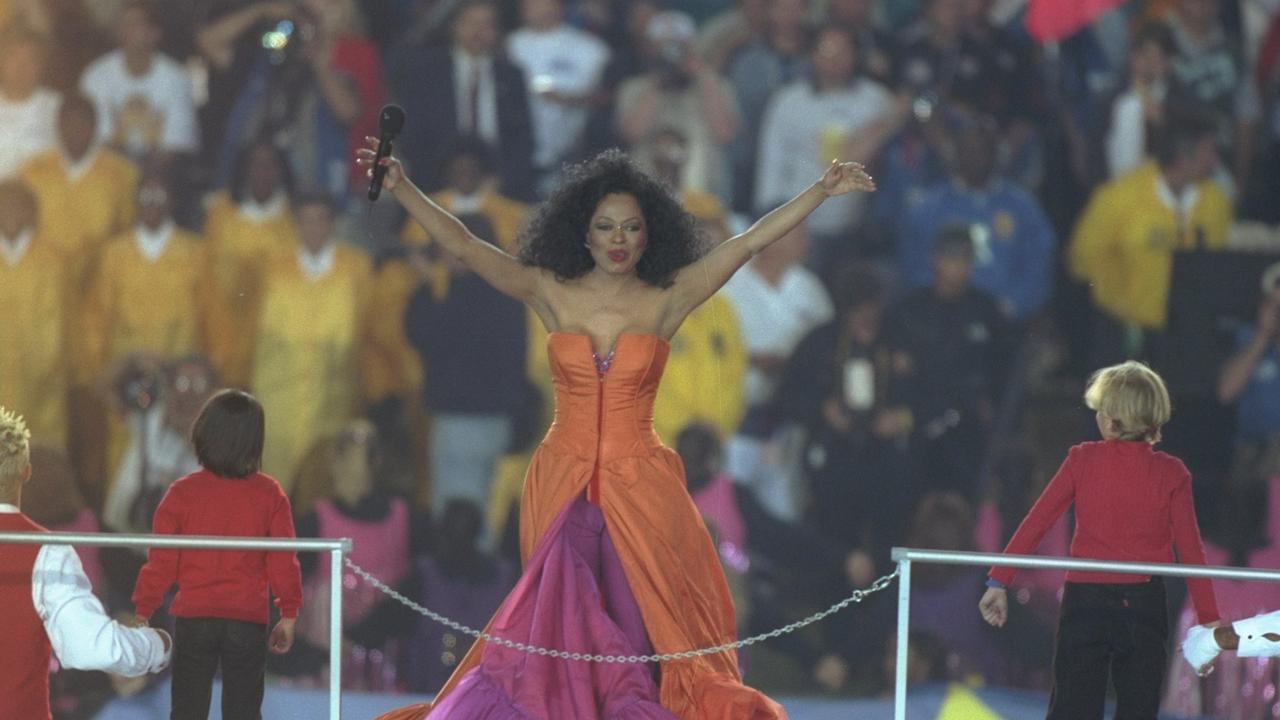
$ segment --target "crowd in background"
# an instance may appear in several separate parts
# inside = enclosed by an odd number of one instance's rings
[[[415,599],[471,625],[482,624],[519,574],[514,511],[527,458],[553,416],[544,330],[532,315],[461,267],[390,203],[369,204],[352,160],[387,101],[401,104],[409,117],[394,146],[413,180],[478,236],[514,253],[528,211],[555,186],[564,165],[619,145],[680,197],[711,245],[816,181],[833,157],[866,163],[879,191],[833,199],[737,274],[675,336],[654,419],[659,435],[682,455],[694,498],[721,550],[745,634],[769,629],[836,600],[888,570],[890,546],[999,550],[1072,443],[1093,437],[1078,397],[1089,369],[1131,357],[1167,373],[1180,413],[1164,442],[1193,468],[1201,519],[1219,562],[1269,564],[1280,546],[1280,502],[1269,490],[1280,471],[1280,264],[1280,202],[1280,5],[1272,0],[1150,0],[1123,3],[1067,38],[1039,43],[1024,30],[1024,3],[993,0],[177,0],[0,0],[0,404],[24,414],[39,447],[26,512],[53,529],[144,531],[168,483],[197,468],[186,432],[204,397],[226,385],[254,392],[268,413],[264,468],[291,494],[300,535],[355,538],[353,560]],[[982,571],[924,567],[913,598],[913,677],[1044,688],[1061,576],[1029,573],[1014,590],[1016,630],[991,631],[970,608],[982,592]],[[352,581],[344,608],[348,687],[432,692],[466,651],[466,640]],[[894,605],[878,597],[809,632],[778,640],[743,665],[792,668],[797,688],[872,694],[884,691]],[[1206,683],[1173,675],[1167,705],[1190,712],[1275,704],[1276,667],[1260,666]],[[281,682],[322,683],[327,645],[327,564],[304,561],[308,590],[297,649],[271,668]],[[86,568],[110,607],[125,613],[140,555],[83,550]],[[111,696],[139,691],[124,681],[59,673],[60,717],[87,717]],[[1223,612],[1234,618],[1280,604],[1256,588],[1234,588]],[[1064,556],[1071,526],[1064,519],[1041,551]]]

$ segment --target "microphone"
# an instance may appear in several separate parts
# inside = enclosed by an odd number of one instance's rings
[[[395,104],[387,104],[382,107],[379,114],[379,142],[372,168],[372,175],[368,195],[369,201],[376,201],[380,194],[387,169],[379,162],[390,155],[392,151],[393,139],[402,130],[405,120],[405,112],[401,107]]]

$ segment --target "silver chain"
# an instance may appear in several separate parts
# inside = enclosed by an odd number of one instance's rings
[[[347,567],[366,582],[388,596],[434,621],[466,635],[525,653],[559,659],[603,663],[637,664],[690,659],[735,650],[790,633],[821,620],[888,587],[898,575],[898,570],[879,578],[866,589],[855,589],[849,596],[827,608],[803,619],[755,636],[711,647],[673,653],[630,656],[604,655],[564,651],[535,646],[499,637],[472,628],[439,614],[399,593],[376,578],[348,558],[344,558]]]

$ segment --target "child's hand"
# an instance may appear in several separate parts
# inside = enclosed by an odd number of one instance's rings
[[[994,627],[1001,627],[1005,624],[1008,614],[1008,608],[1007,591],[1003,588],[992,587],[986,590],[979,604],[979,609],[984,620]]]
[[[273,629],[270,636],[269,645],[271,652],[278,654],[285,654],[290,650],[294,642],[296,618],[281,618]]]
[[[162,629],[155,629],[155,632],[158,633],[162,641],[164,652],[168,653],[172,647],[172,639],[168,632]]]
[[[1182,651],[1185,659],[1195,670],[1197,674],[1202,677],[1212,672],[1213,663],[1222,649],[1216,641],[1214,629],[1204,625],[1199,625],[1190,628],[1182,645]]]

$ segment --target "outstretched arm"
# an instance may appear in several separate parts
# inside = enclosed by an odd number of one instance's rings
[[[680,320],[722,287],[734,273],[752,257],[793,229],[828,198],[854,191],[874,191],[876,185],[860,163],[834,161],[818,181],[789,201],[764,216],[743,233],[723,242],[701,259],[685,268],[677,275],[673,289],[670,317]]]
[[[454,216],[442,208],[425,195],[406,177],[398,160],[389,156],[380,162],[388,169],[382,186],[391,192],[406,210],[443,249],[502,293],[526,303],[534,300],[540,271],[524,264],[499,248],[476,237]],[[378,143],[376,138],[366,137],[367,147],[358,150],[357,164],[371,173]]]

